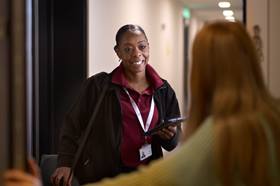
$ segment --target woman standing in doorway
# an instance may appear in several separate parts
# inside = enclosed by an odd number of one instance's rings
[[[148,64],[149,58],[149,45],[147,37],[144,31],[140,26],[134,25],[125,25],[119,29],[116,35],[116,45],[114,49],[121,62],[118,67],[108,74],[104,72],[93,76],[86,81],[79,100],[75,104],[67,115],[63,129],[61,131],[61,141],[58,153],[58,167],[53,175],[51,179],[53,184],[58,185],[61,179],[66,180],[69,175],[73,160],[79,144],[79,140],[87,125],[98,100],[103,87],[106,83],[108,86],[105,96],[93,125],[92,131],[77,168],[75,175],[81,184],[89,182],[95,182],[105,177],[112,177],[120,173],[136,170],[139,165],[145,165],[154,160],[162,157],[162,146],[165,150],[170,151],[176,147],[181,129],[180,127],[172,126],[163,129],[153,136],[144,136],[144,132],[153,128],[164,120],[180,116],[178,102],[174,91],[166,80],[161,79],[155,70]]]

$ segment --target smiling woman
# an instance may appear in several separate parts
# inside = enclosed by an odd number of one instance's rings
[[[116,37],[116,44],[114,49],[121,62],[119,66],[110,73],[99,73],[87,79],[85,82],[79,99],[70,110],[66,117],[65,123],[61,132],[61,141],[58,152],[58,166],[51,179],[54,185],[59,185],[61,179],[67,180],[80,139],[88,126],[94,111],[97,110],[97,117],[91,122],[92,128],[89,137],[75,171],[74,172],[80,183],[96,182],[105,177],[113,177],[120,173],[130,172],[135,170],[141,165],[148,165],[151,161],[163,157],[162,148],[168,151],[173,150],[177,145],[181,130],[181,126],[170,126],[159,131],[153,136],[145,136],[144,133],[167,119],[180,116],[178,102],[174,91],[166,80],[162,79],[152,67],[148,64],[149,60],[149,45],[147,37],[143,29],[137,25],[125,25],[118,30]],[[101,105],[98,109],[97,103],[101,98],[101,91],[105,91]]]

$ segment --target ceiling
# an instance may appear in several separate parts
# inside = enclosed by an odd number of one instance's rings
[[[224,17],[221,8],[218,7],[218,4],[219,0],[179,0],[182,2],[189,8],[191,9],[193,14],[194,14],[201,19],[206,20],[224,19]],[[222,1],[227,1],[231,3],[231,5],[230,9],[234,11],[234,17],[238,20],[242,21],[243,9],[243,0],[224,0]]]

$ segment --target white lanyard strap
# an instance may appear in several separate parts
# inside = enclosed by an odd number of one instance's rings
[[[125,87],[124,89],[128,96],[130,100],[132,106],[135,112],[137,117],[144,132],[147,132],[151,124],[152,118],[153,118],[155,103],[154,105],[154,100],[153,95],[151,101],[150,109],[146,123],[145,127],[144,124],[142,116],[139,109],[137,105],[133,99],[130,95],[127,89]]]

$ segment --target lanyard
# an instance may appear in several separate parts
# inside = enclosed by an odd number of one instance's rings
[[[150,109],[146,123],[145,127],[144,124],[143,119],[142,117],[139,109],[137,105],[133,99],[130,95],[127,89],[125,87],[124,89],[128,96],[130,100],[132,106],[135,112],[137,117],[144,132],[147,132],[149,128],[150,127],[154,112],[155,104],[154,105],[154,100],[153,96],[152,96]]]

